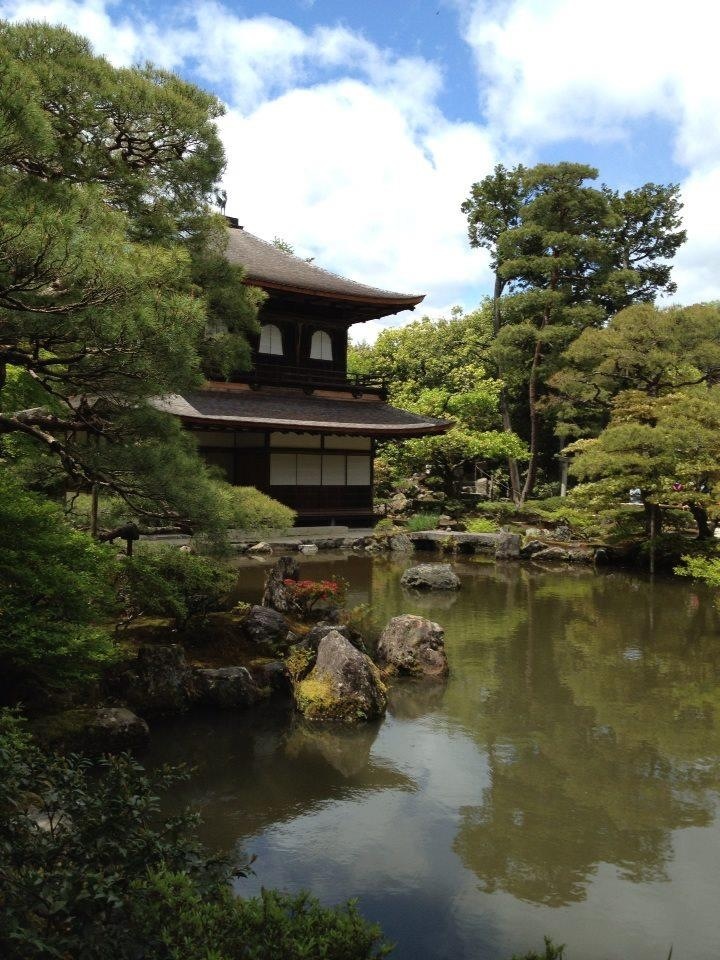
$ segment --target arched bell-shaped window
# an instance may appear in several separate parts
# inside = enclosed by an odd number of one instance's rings
[[[261,327],[259,353],[279,356],[283,355],[282,335],[280,330],[275,324],[266,324]]]
[[[315,331],[312,336],[310,354],[310,358],[315,360],[332,361],[333,357],[332,348],[332,342],[330,336],[324,331]]]

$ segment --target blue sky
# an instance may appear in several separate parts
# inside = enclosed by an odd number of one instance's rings
[[[473,181],[481,179],[497,163],[577,160],[599,167],[601,180],[623,190],[649,181],[681,183],[689,240],[675,263],[679,302],[720,298],[718,221],[720,209],[720,90],[713,73],[720,14],[714,6],[688,0],[680,8],[669,0],[607,0],[601,7],[586,0],[336,0],[196,0],[192,3],[92,0],[0,0],[0,17],[57,21],[89,36],[96,49],[118,64],[150,59],[217,93],[228,106],[219,128],[228,154],[228,208],[252,231],[268,239],[278,235],[331,270],[386,288],[427,293],[424,311],[440,316],[456,304],[471,310],[490,289],[485,254],[468,250],[460,205]],[[374,338],[381,326],[413,319],[406,315],[362,327],[355,335]]]

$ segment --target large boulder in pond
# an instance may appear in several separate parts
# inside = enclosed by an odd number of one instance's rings
[[[194,698],[200,705],[225,709],[236,709],[251,706],[260,698],[260,692],[248,670],[240,666],[229,666],[215,669],[207,668],[198,668],[194,670]]]
[[[278,611],[269,607],[253,605],[250,609],[241,624],[242,633],[253,643],[275,646],[286,642],[290,628],[287,619]]]
[[[128,666],[113,684],[116,694],[133,708],[144,715],[179,713],[187,708],[192,688],[192,677],[182,647],[176,644],[145,644],[139,648],[136,660]]]
[[[99,754],[120,752],[140,747],[148,740],[149,730],[147,722],[125,707],[101,707],[97,708],[75,708],[34,721],[31,725],[32,732],[44,746],[74,751],[94,756]]]
[[[401,584],[407,588],[419,590],[459,590],[461,583],[449,564],[429,563],[411,567],[405,570],[401,578]]]
[[[297,560],[289,556],[282,556],[270,569],[266,578],[262,600],[262,606],[266,607],[284,614],[291,614],[297,612],[297,605],[293,595],[285,584],[286,580],[298,581],[299,577],[299,568]]]
[[[383,631],[377,644],[377,661],[382,665],[390,667],[404,674],[437,678],[443,678],[447,676],[449,669],[444,646],[444,629],[435,622],[416,615],[405,614],[392,618]]]
[[[333,630],[325,635],[320,641],[314,667],[295,687],[295,701],[299,710],[307,719],[351,723],[376,719],[385,713],[387,702],[386,691],[377,668],[368,656],[358,650],[340,632]]]

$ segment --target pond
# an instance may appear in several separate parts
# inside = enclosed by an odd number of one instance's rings
[[[303,562],[304,576],[344,575],[351,583],[349,603],[370,603],[380,623],[401,612],[419,613],[443,624],[452,674],[447,684],[399,684],[392,689],[388,715],[382,723],[351,730],[305,726],[275,707],[237,715],[195,716],[155,728],[149,761],[185,761],[197,767],[192,779],[178,789],[172,803],[191,803],[203,816],[202,838],[212,847],[241,857],[256,854],[256,877],[238,881],[238,892],[248,896],[264,885],[293,891],[306,887],[328,904],[356,897],[365,916],[381,923],[400,960],[503,959],[541,945],[544,933],[568,945],[568,960],[665,960],[672,944],[674,957],[692,960],[719,957],[718,884],[720,877],[720,626],[711,593],[686,581],[649,580],[621,572],[546,571],[517,564],[458,563],[463,585],[458,595],[408,596],[399,585],[400,572],[413,561],[338,557]],[[239,590],[244,597],[257,602],[265,570],[257,564],[240,568]]]

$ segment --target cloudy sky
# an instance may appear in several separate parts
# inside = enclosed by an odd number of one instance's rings
[[[64,24],[90,37],[96,50],[118,65],[151,60],[217,93],[228,106],[220,127],[226,147],[228,208],[249,230],[269,240],[278,235],[323,266],[359,280],[395,290],[427,293],[424,311],[438,316],[457,304],[471,310],[490,289],[485,254],[469,250],[460,205],[471,185],[498,163],[576,160],[598,166],[601,180],[617,188],[630,188],[648,181],[681,183],[689,240],[676,261],[677,301],[720,299],[720,92],[715,65],[720,6],[693,0],[607,0],[601,5],[585,0],[200,0],[190,3],[138,0],[0,0],[0,17],[13,20],[42,19]],[[381,326],[408,322],[408,313],[354,330],[356,337],[374,338]]]

